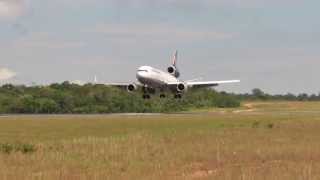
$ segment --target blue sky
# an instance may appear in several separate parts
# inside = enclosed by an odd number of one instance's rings
[[[180,55],[179,64],[184,80],[202,77],[206,80],[242,79],[241,84],[221,86],[218,90],[225,90],[235,92],[249,92],[252,88],[259,87],[270,93],[302,92],[315,93],[320,92],[319,72],[320,60],[320,22],[318,22],[320,1],[312,0],[301,1],[297,0],[164,0],[59,0],[53,1],[43,0],[0,0],[0,83],[12,82],[29,84],[33,82],[40,84],[69,80],[92,81],[95,74],[101,82],[135,82],[135,71],[138,66],[147,64],[164,69],[168,66],[174,50],[178,48]]]

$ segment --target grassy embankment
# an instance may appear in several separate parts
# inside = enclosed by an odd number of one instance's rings
[[[21,116],[0,117],[0,179],[43,179],[47,180],[66,179],[156,179],[256,179],[276,179],[283,180],[320,179],[320,103],[298,102],[273,102],[263,103],[256,102],[252,103],[245,103],[242,108],[229,110],[219,109],[212,109],[209,113],[176,115],[136,116]]]

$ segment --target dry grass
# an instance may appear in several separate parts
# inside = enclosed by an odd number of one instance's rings
[[[37,151],[29,153],[15,152],[8,153],[0,152],[0,179],[37,180],[108,179],[178,179],[196,179],[251,180],[269,179],[290,180],[316,180],[320,178],[320,103],[278,102],[265,103],[247,103],[243,108],[232,110],[214,110],[204,114],[144,116],[20,116],[0,117],[0,143],[21,144],[34,144]]]

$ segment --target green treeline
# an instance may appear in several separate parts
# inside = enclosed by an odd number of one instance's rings
[[[67,82],[59,84],[52,84],[48,86],[38,86],[28,87],[24,86],[4,85],[0,87],[0,113],[3,114],[17,113],[38,114],[50,114],[55,113],[59,114],[74,113],[124,113],[169,112],[173,112],[184,111],[190,109],[214,107],[236,107],[240,106],[240,101],[235,96],[224,93],[220,93],[209,89],[193,90],[186,93],[182,99],[174,99],[169,93],[167,98],[161,100],[157,94],[151,100],[143,100],[140,91],[135,93],[129,93],[124,90],[103,85],[98,85],[88,84],[81,86]]]
[[[310,95],[306,93],[301,93],[296,95],[291,93],[283,94],[284,95],[280,94],[272,95],[265,92],[258,88],[254,88],[251,93],[241,94],[234,94],[234,96],[238,99],[242,101],[243,100],[252,101],[256,100],[261,101],[275,100],[286,101],[320,101],[320,93],[318,94],[312,94]]]
[[[241,94],[231,94],[224,92],[217,92],[211,89],[202,89],[190,90],[184,95],[182,99],[174,99],[172,94],[167,94],[168,98],[160,99],[158,94],[154,95],[151,100],[144,100],[140,91],[133,93],[129,93],[122,89],[101,85],[86,84],[82,86],[66,82],[59,84],[53,84],[46,86],[36,86],[28,87],[21,85],[17,86],[9,84],[0,86],[0,114],[26,113],[27,114],[55,114],[98,113],[137,113],[174,112],[185,111],[193,109],[216,107],[226,108],[233,107],[239,107],[241,101],[250,101],[254,100],[263,101],[274,100],[297,101],[320,101],[320,92],[318,95],[314,94],[310,95],[304,93],[296,95],[289,93],[282,95],[271,95],[259,89],[253,89],[251,93]]]

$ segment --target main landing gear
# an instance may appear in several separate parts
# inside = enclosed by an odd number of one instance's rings
[[[162,99],[167,97],[166,96],[165,94],[160,94],[160,98]]]
[[[143,94],[143,99],[151,99],[151,96],[148,94]],[[181,99],[182,98],[182,94],[175,94],[174,97],[176,99]],[[160,97],[162,99],[166,98],[166,95],[164,94],[160,94],[159,98]]]
[[[175,94],[174,98],[177,99],[181,99],[182,98],[182,94]]]
[[[155,89],[148,88],[147,86],[143,86],[142,88],[142,92],[143,94],[142,98],[146,100],[151,99],[151,94],[156,94],[156,93]],[[163,99],[167,97],[167,94],[165,93],[165,89],[160,89],[159,93],[160,92],[159,96],[161,100],[162,99]],[[182,97],[182,93],[176,92],[174,94],[174,98],[177,99],[181,99]]]
[[[143,99],[150,99],[152,97],[148,94],[143,94]]]

